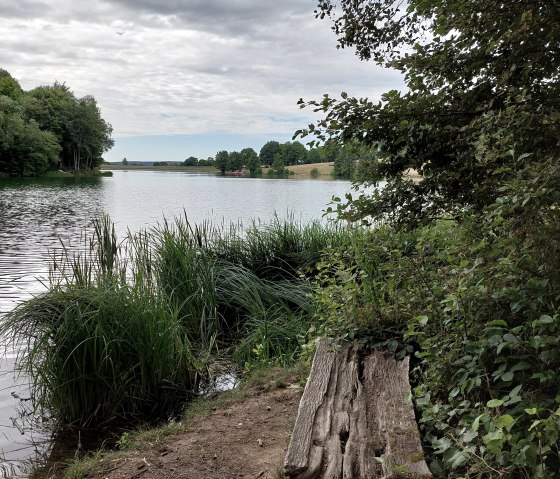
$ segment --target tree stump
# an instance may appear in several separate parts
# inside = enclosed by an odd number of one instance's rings
[[[402,478],[412,479],[431,478],[431,474],[425,462],[410,396],[411,392],[408,378],[409,368],[408,357],[398,362],[388,352],[376,351],[362,358],[351,343],[343,343],[336,351],[328,340],[319,340],[310,375],[301,400],[298,413],[284,465],[284,471],[287,476],[299,479]]]

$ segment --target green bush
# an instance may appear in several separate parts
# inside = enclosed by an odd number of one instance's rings
[[[558,446],[560,425],[560,326],[558,315],[560,308],[560,226],[556,183],[559,178],[557,167],[552,165],[530,175],[525,171],[504,181],[497,201],[480,214],[465,213],[459,220],[443,219],[433,225],[411,230],[397,230],[385,225],[352,236],[344,246],[331,249],[320,264],[314,294],[318,309],[315,326],[321,334],[360,341],[367,347],[385,346],[399,356],[413,353],[416,360],[412,376],[420,426],[432,470],[438,477],[461,478],[497,477],[520,478],[551,478],[560,476],[560,456]]]

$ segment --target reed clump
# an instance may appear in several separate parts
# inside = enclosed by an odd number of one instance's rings
[[[142,421],[170,414],[195,395],[209,357],[234,350],[238,361],[245,364],[266,362],[288,364],[297,357],[301,343],[309,328],[314,306],[310,300],[310,277],[325,248],[341,243],[348,231],[315,223],[307,225],[277,220],[266,226],[254,224],[245,230],[240,226],[191,225],[184,216],[127,236],[122,242],[118,241],[111,221],[107,216],[94,220],[91,235],[77,251],[64,250],[54,258],[47,291],[15,309],[3,320],[0,333],[16,344],[23,344],[18,362],[31,379],[34,407],[48,409],[64,424],[95,426],[117,421]]]

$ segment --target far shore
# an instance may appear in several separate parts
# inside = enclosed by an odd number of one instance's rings
[[[100,166],[100,170],[134,170],[179,172],[202,173],[210,173],[219,174],[218,170],[214,167],[206,166],[184,166],[176,165],[154,166],[138,165],[104,164]],[[321,163],[287,166],[288,170],[293,173],[288,176],[288,178],[328,178],[332,180],[333,162]],[[264,167],[261,177],[266,178],[268,169]],[[311,172],[314,168],[318,171],[318,175],[313,176]]]
[[[156,166],[134,165],[108,164],[102,164],[99,169],[108,171],[115,170],[135,170],[158,171],[167,171],[214,174],[218,175],[219,173],[215,167],[207,166],[184,166],[176,165]],[[287,168],[292,173],[286,178],[303,179],[315,178],[322,179],[333,179],[333,169],[334,163],[330,162],[328,163],[320,163],[297,165],[288,166]],[[406,176],[416,182],[421,180],[421,177],[416,170],[410,169],[406,171]],[[258,177],[267,178],[267,174],[268,168],[263,168],[263,173]],[[311,173],[315,168],[319,174],[313,174]],[[248,176],[247,172],[244,176]]]
[[[149,165],[133,165],[111,164],[104,163],[100,167],[101,170],[135,170],[158,171],[171,171],[184,172],[207,173],[218,173],[217,169],[209,166],[199,167],[194,166],[192,167],[176,165],[157,166]]]

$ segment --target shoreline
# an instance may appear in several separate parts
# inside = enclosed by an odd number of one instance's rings
[[[220,176],[219,172],[215,167],[205,166],[191,166],[169,165],[165,166],[141,165],[122,165],[104,164],[99,167],[103,171],[123,171],[127,170],[144,171],[156,171],[179,172],[214,174]],[[285,178],[300,179],[336,179],[332,177],[333,163],[329,163],[321,163],[298,165],[288,166],[287,169],[294,173],[287,176]],[[263,167],[263,173],[254,177],[258,178],[270,178],[267,174],[268,169]],[[310,173],[314,169],[318,169],[318,175],[314,176]],[[243,177],[251,177],[248,174]],[[230,176],[234,177],[234,175],[225,175]]]

